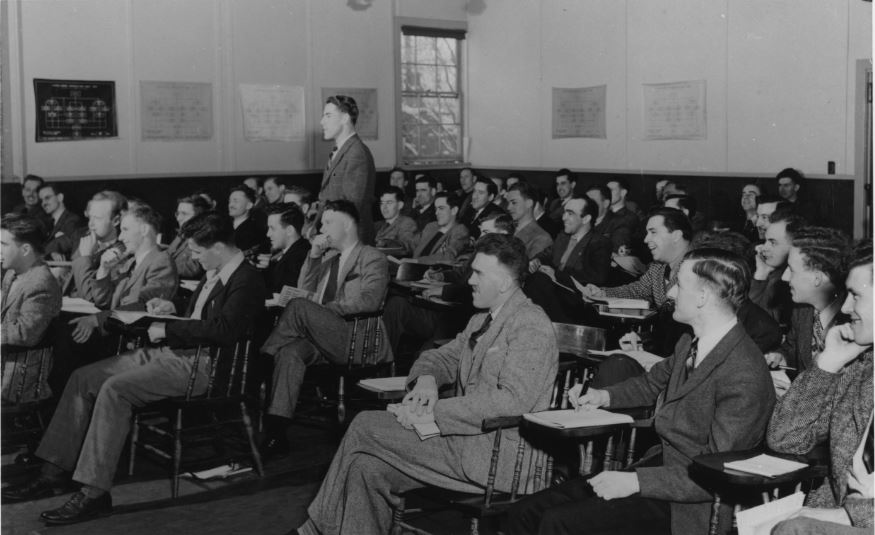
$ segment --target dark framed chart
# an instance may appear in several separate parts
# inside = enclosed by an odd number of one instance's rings
[[[50,79],[34,79],[36,118],[36,142],[61,141],[72,141],[118,137],[116,110],[115,81],[54,80]]]

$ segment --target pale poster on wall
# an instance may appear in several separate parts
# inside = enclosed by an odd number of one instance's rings
[[[643,140],[703,140],[707,138],[706,106],[706,80],[680,82],[643,85],[644,95],[644,125]]]
[[[141,107],[141,130],[142,140],[210,140],[213,136],[213,118],[212,83],[207,83],[140,81]]]
[[[606,138],[606,85],[592,87],[576,88],[552,88],[552,139],[569,138]]]
[[[304,88],[300,86],[241,84],[240,91],[243,116],[244,137],[248,141],[289,141],[303,138],[305,134]]]
[[[356,131],[361,138],[368,139],[378,139],[378,119],[377,96],[377,89],[373,88],[322,88],[322,101],[323,105],[329,96],[338,95],[342,95],[352,97],[355,101],[359,111],[359,115],[356,125]]]

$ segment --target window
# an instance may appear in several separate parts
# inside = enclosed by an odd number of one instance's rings
[[[464,31],[402,26],[400,53],[400,159],[405,165],[457,163],[463,160],[462,104],[460,59],[461,47]]]

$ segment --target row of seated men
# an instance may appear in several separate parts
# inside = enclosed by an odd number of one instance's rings
[[[61,418],[54,419],[37,453],[39,457],[48,461],[44,466],[42,477],[21,489],[10,489],[4,496],[21,499],[35,494],[50,492],[59,484],[59,475],[65,471],[74,471],[73,479],[85,485],[64,507],[46,513],[46,520],[52,523],[63,523],[81,520],[107,511],[110,506],[108,491],[118,458],[116,450],[120,450],[127,428],[131,404],[144,402],[174,393],[152,387],[156,382],[154,374],[158,371],[157,383],[165,385],[162,379],[179,378],[181,372],[187,377],[189,370],[166,370],[167,359],[161,359],[168,346],[161,346],[155,350],[144,350],[76,371],[67,388],[58,409],[65,407],[75,414],[67,413]],[[300,279],[306,287],[318,295],[317,302],[295,300],[284,310],[278,326],[271,334],[261,351],[277,359],[277,366],[273,378],[271,408],[267,411],[275,417],[271,420],[275,429],[284,425],[293,412],[297,389],[300,385],[301,366],[323,359],[330,359],[333,352],[331,333],[343,332],[342,314],[359,311],[355,307],[364,302],[373,310],[384,294],[388,277],[385,259],[378,250],[358,244],[357,213],[349,204],[340,202],[327,208],[322,217],[323,232],[313,238],[312,248]],[[472,296],[473,303],[478,309],[488,308],[493,312],[487,316],[480,314],[474,317],[463,332],[453,342],[436,353],[424,354],[421,360],[425,369],[442,382],[453,382],[459,378],[458,373],[466,369],[471,380],[473,354],[494,352],[503,359],[526,361],[518,352],[526,353],[530,359],[535,357],[535,353],[544,353],[548,361],[553,351],[542,352],[543,348],[555,347],[549,326],[545,329],[542,320],[534,321],[533,326],[541,331],[529,339],[537,345],[530,346],[518,338],[511,344],[501,347],[489,346],[494,340],[488,333],[498,334],[486,319],[496,321],[507,300],[514,296],[516,305],[527,306],[536,316],[545,317],[538,306],[526,305],[529,301],[518,291],[527,271],[532,268],[524,243],[492,235],[483,239],[472,251],[469,282],[473,289]],[[218,292],[226,291],[231,285],[229,277],[242,269],[242,273],[254,271],[243,260],[243,254],[234,242],[232,225],[229,219],[215,214],[197,216],[193,221],[193,227],[184,232],[185,240],[193,255],[212,276],[204,279],[189,304],[189,312],[192,317],[207,317],[199,322],[186,322],[197,332],[197,324],[205,324],[202,328],[237,325],[237,329],[222,330],[224,337],[217,337],[219,331],[179,334],[175,323],[157,323],[150,328],[150,338],[157,342],[167,341],[171,347],[206,341],[220,343],[239,333],[239,325],[246,325],[246,315],[261,307],[264,293],[253,286],[245,293],[250,297],[249,306],[229,308],[245,317],[212,318],[211,314],[223,315],[232,314],[227,307],[215,307]],[[671,313],[679,323],[689,324],[697,336],[696,324],[684,320],[677,313],[684,284],[680,278],[682,257],[694,258],[694,252],[685,252],[672,268],[676,259],[668,254],[677,251],[678,242],[685,242],[684,225],[689,226],[689,221],[679,212],[666,208],[648,219],[648,236],[654,235],[647,244],[653,251],[654,262],[638,282],[620,289],[609,289],[606,293],[614,291],[625,292],[644,291],[657,304],[656,299],[665,300],[668,287],[678,281],[675,298],[678,302]],[[825,229],[802,227],[798,233],[800,248],[797,254],[806,259],[798,269],[803,281],[814,280],[809,285],[821,287],[827,279],[835,286],[840,286],[843,279],[840,262],[847,261],[847,241],[838,233]],[[488,397],[498,396],[493,402],[506,400],[507,404],[481,405],[473,387],[471,399],[459,399],[455,407],[449,406],[449,420],[456,416],[469,423],[453,432],[453,424],[448,422],[447,434],[470,434],[472,421],[493,409],[500,412],[508,407],[518,409],[507,396],[514,393],[487,391],[480,395]],[[500,359],[487,369],[481,366],[472,386],[482,379],[484,389],[514,390],[513,383],[536,368],[541,374],[552,375],[550,364],[524,367],[525,372],[516,377],[508,376],[509,386],[505,388],[488,374],[509,373],[501,366],[512,363]],[[413,390],[405,401],[412,413],[398,415],[403,424],[408,424],[414,413],[431,412],[426,410],[437,405],[431,395],[431,380],[411,382]],[[749,267],[743,260],[733,263],[742,276],[730,280],[738,297],[729,307],[734,317],[748,294]],[[30,242],[18,236],[28,234],[13,230],[15,220],[4,221],[4,249],[7,242],[23,244],[22,249],[31,251],[34,257],[39,256],[40,242],[34,239]],[[154,312],[168,312],[176,310],[170,300],[160,297],[146,301],[146,306]],[[69,398],[76,399],[88,390],[96,400],[93,405],[94,414],[88,422],[91,407],[76,407],[76,403]],[[315,509],[320,500],[318,496],[311,511],[314,526],[325,532],[333,532],[330,524],[319,524],[319,514]],[[790,262],[787,271],[794,297],[809,292],[801,290],[797,292],[793,282],[793,248],[789,247]],[[320,333],[312,331],[312,323],[322,325],[333,320],[338,328]],[[351,461],[352,454],[345,455],[343,445],[332,467]],[[137,210],[148,210],[142,203],[135,203],[125,214],[125,218],[135,218]],[[580,292],[583,296],[596,295],[601,291],[591,286],[585,286]],[[762,259],[757,264],[757,273],[775,271],[774,267],[767,271],[766,261]],[[333,507],[339,507],[339,500],[348,504],[348,498],[334,495],[330,501]],[[148,392],[137,391],[130,393],[133,384],[149,385]],[[686,348],[691,346],[688,334],[678,342],[675,353],[686,343]],[[4,253],[4,267],[18,275],[20,266],[6,264]],[[378,507],[370,514],[377,521],[385,508]],[[351,431],[344,443],[362,438]],[[514,330],[524,335],[531,334],[519,325],[514,325]],[[335,488],[327,491],[347,493],[355,489]],[[482,478],[468,478],[468,484],[482,483]],[[813,242],[809,249],[802,249],[805,238]],[[717,296],[725,299],[730,292],[724,288]],[[21,278],[15,275],[9,283],[13,288],[17,278],[21,288]],[[827,260],[839,261],[839,267],[834,270]],[[457,475],[467,475],[457,471],[464,468],[463,463],[454,467]],[[429,480],[412,473],[413,479],[420,482]],[[685,305],[695,309],[701,307],[688,300]],[[518,308],[508,306],[507,313],[516,313]],[[323,258],[326,249],[334,250],[328,258]],[[390,459],[389,463],[400,468],[404,466]],[[765,245],[760,256],[769,257]],[[445,445],[458,453],[458,445]],[[468,397],[463,384],[461,398]],[[413,464],[422,464],[424,460],[416,458]],[[668,418],[678,425],[680,418]],[[441,480],[445,481],[447,473],[440,473]],[[728,282],[722,278],[715,276],[718,282]],[[333,515],[334,522],[344,517]],[[135,260],[145,258],[135,253]],[[178,350],[174,355],[184,354],[184,350]],[[782,221],[774,217],[775,222],[770,227]],[[861,402],[865,404],[867,396],[862,396]],[[72,423],[76,430],[66,429]],[[526,314],[522,314],[521,321],[526,321]],[[481,337],[490,339],[481,344]],[[439,457],[446,460],[446,451]],[[822,256],[818,256],[824,249],[828,252]],[[871,413],[871,396],[869,396],[869,410]],[[710,255],[721,256],[711,250]],[[697,347],[701,350],[704,344],[699,343]],[[15,236],[7,241],[8,234]],[[125,377],[132,372],[135,377]],[[160,373],[170,373],[164,378]],[[139,252],[139,246],[131,249]],[[411,372],[411,380],[417,376]],[[521,412],[538,408],[531,407]]]

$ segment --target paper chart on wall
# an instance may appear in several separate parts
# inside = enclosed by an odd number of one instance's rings
[[[143,140],[209,140],[213,137],[212,98],[212,83],[207,83],[140,81],[141,105],[141,134]]]
[[[578,88],[552,88],[552,139],[580,137],[606,139],[606,84],[601,86]]]
[[[373,88],[322,88],[322,103],[324,104],[328,97],[334,95],[342,95],[352,97],[356,102],[359,112],[359,114],[356,125],[356,131],[361,138],[366,139],[378,139],[378,112],[377,89]]]
[[[240,90],[243,118],[244,136],[247,141],[290,141],[296,139],[302,139],[305,135],[304,88],[300,86],[266,85],[259,84],[240,84]]]
[[[707,138],[706,103],[706,80],[680,82],[643,85],[644,101],[644,125],[643,140],[703,140]]]

